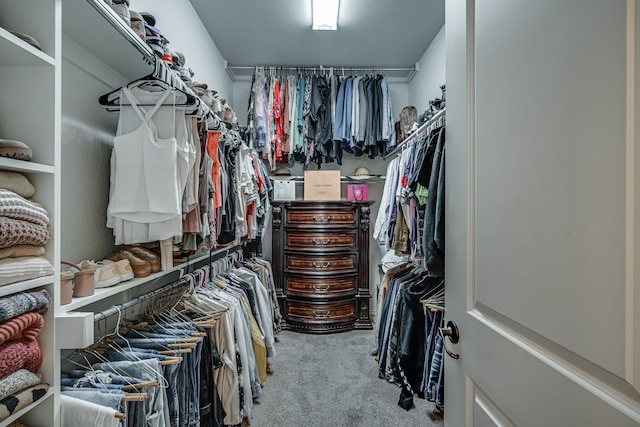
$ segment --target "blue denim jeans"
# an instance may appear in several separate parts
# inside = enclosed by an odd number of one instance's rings
[[[189,363],[188,367],[190,371],[189,380],[190,381],[189,388],[190,395],[189,400],[189,420],[188,427],[200,427],[200,399],[199,395],[200,375],[200,362],[202,347],[202,342],[198,342],[196,347],[189,355]]]
[[[180,385],[178,382],[178,376],[181,364],[172,364],[163,366],[163,374],[167,383],[166,393],[169,416],[169,423],[171,427],[177,427],[179,424],[179,407],[180,403],[178,390],[180,389]]]
[[[160,339],[138,338],[126,339],[128,340],[117,339],[113,342],[123,348],[130,346],[138,348],[150,349],[159,350],[167,350],[169,344],[174,344],[176,341],[176,337],[168,339]]]
[[[162,371],[157,359],[153,358],[139,361],[118,361],[94,364],[92,369],[99,369],[104,371],[113,372],[120,374],[124,372],[127,375],[147,381],[152,381],[157,380]],[[145,418],[147,427],[166,427],[169,416],[166,394],[166,389],[163,387],[147,387],[145,390],[149,396],[144,402]],[[165,382],[161,380],[161,385]]]
[[[149,359],[165,360],[167,356],[145,351],[144,350],[138,351],[134,347],[131,352],[129,349],[117,350],[110,349],[104,352],[104,356],[111,361],[134,361],[140,359],[144,360]]]

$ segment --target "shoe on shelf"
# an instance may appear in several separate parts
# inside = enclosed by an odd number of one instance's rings
[[[142,277],[148,277],[151,273],[151,266],[150,262],[140,258],[132,252],[126,249],[119,252],[118,255],[119,256],[118,260],[123,259],[128,260],[132,269],[135,278]]]
[[[126,249],[131,252],[139,258],[146,261],[150,262],[151,272],[154,273],[160,271],[161,267],[161,261],[159,256],[150,250],[146,248],[139,246],[133,246]]]
[[[128,259],[122,259],[115,262],[115,266],[120,276],[122,282],[133,279],[134,277],[134,273],[132,269],[131,265]]]
[[[79,265],[82,270],[94,270],[94,288],[103,288],[113,286],[122,280],[120,275],[113,261],[107,260],[96,262],[89,260],[83,260]]]

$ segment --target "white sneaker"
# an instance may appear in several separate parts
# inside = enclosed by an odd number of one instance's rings
[[[122,281],[130,280],[134,278],[134,274],[132,268],[128,259],[122,259],[114,263]],[[109,260],[104,260],[107,261]]]
[[[84,260],[80,263],[80,267],[84,270],[95,269],[94,276],[94,288],[103,288],[113,286],[122,280],[114,262],[108,260],[104,260],[96,263],[96,262],[89,260]]]

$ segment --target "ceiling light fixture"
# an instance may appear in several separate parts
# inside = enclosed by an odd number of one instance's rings
[[[312,0],[313,23],[312,28],[314,30],[337,30],[337,24],[339,4],[339,0]]]

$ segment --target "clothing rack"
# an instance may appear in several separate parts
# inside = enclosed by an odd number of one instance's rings
[[[183,276],[176,281],[162,287],[143,294],[123,303],[115,305],[103,311],[94,314],[94,324],[113,316],[117,314],[123,314],[129,309],[138,306],[143,306],[146,301],[167,297],[184,290],[184,288],[190,285],[190,281]],[[206,266],[210,269],[213,263],[227,258],[234,253],[238,253],[240,258],[242,257],[242,250],[241,246],[236,246],[209,252],[209,257],[199,263],[194,265],[193,271],[189,271],[185,274],[190,274],[197,269]]]
[[[234,82],[235,82],[240,75],[244,76],[251,75],[256,71],[260,69],[273,74],[279,73],[302,72],[325,75],[326,74],[340,73],[345,76],[345,72],[358,73],[378,73],[387,75],[390,77],[394,76],[404,77],[409,83],[419,69],[417,64],[412,67],[370,67],[348,66],[322,66],[324,65],[295,67],[289,66],[238,66],[230,65],[225,61],[225,70]]]
[[[436,125],[433,127],[439,127],[445,125],[445,119],[446,107],[435,112],[433,116],[424,123],[420,125],[416,131],[415,131],[399,144],[389,153],[383,156],[383,159],[388,159],[386,158],[392,157],[402,152],[403,149],[415,140],[418,136],[422,135],[429,130],[432,125]]]

